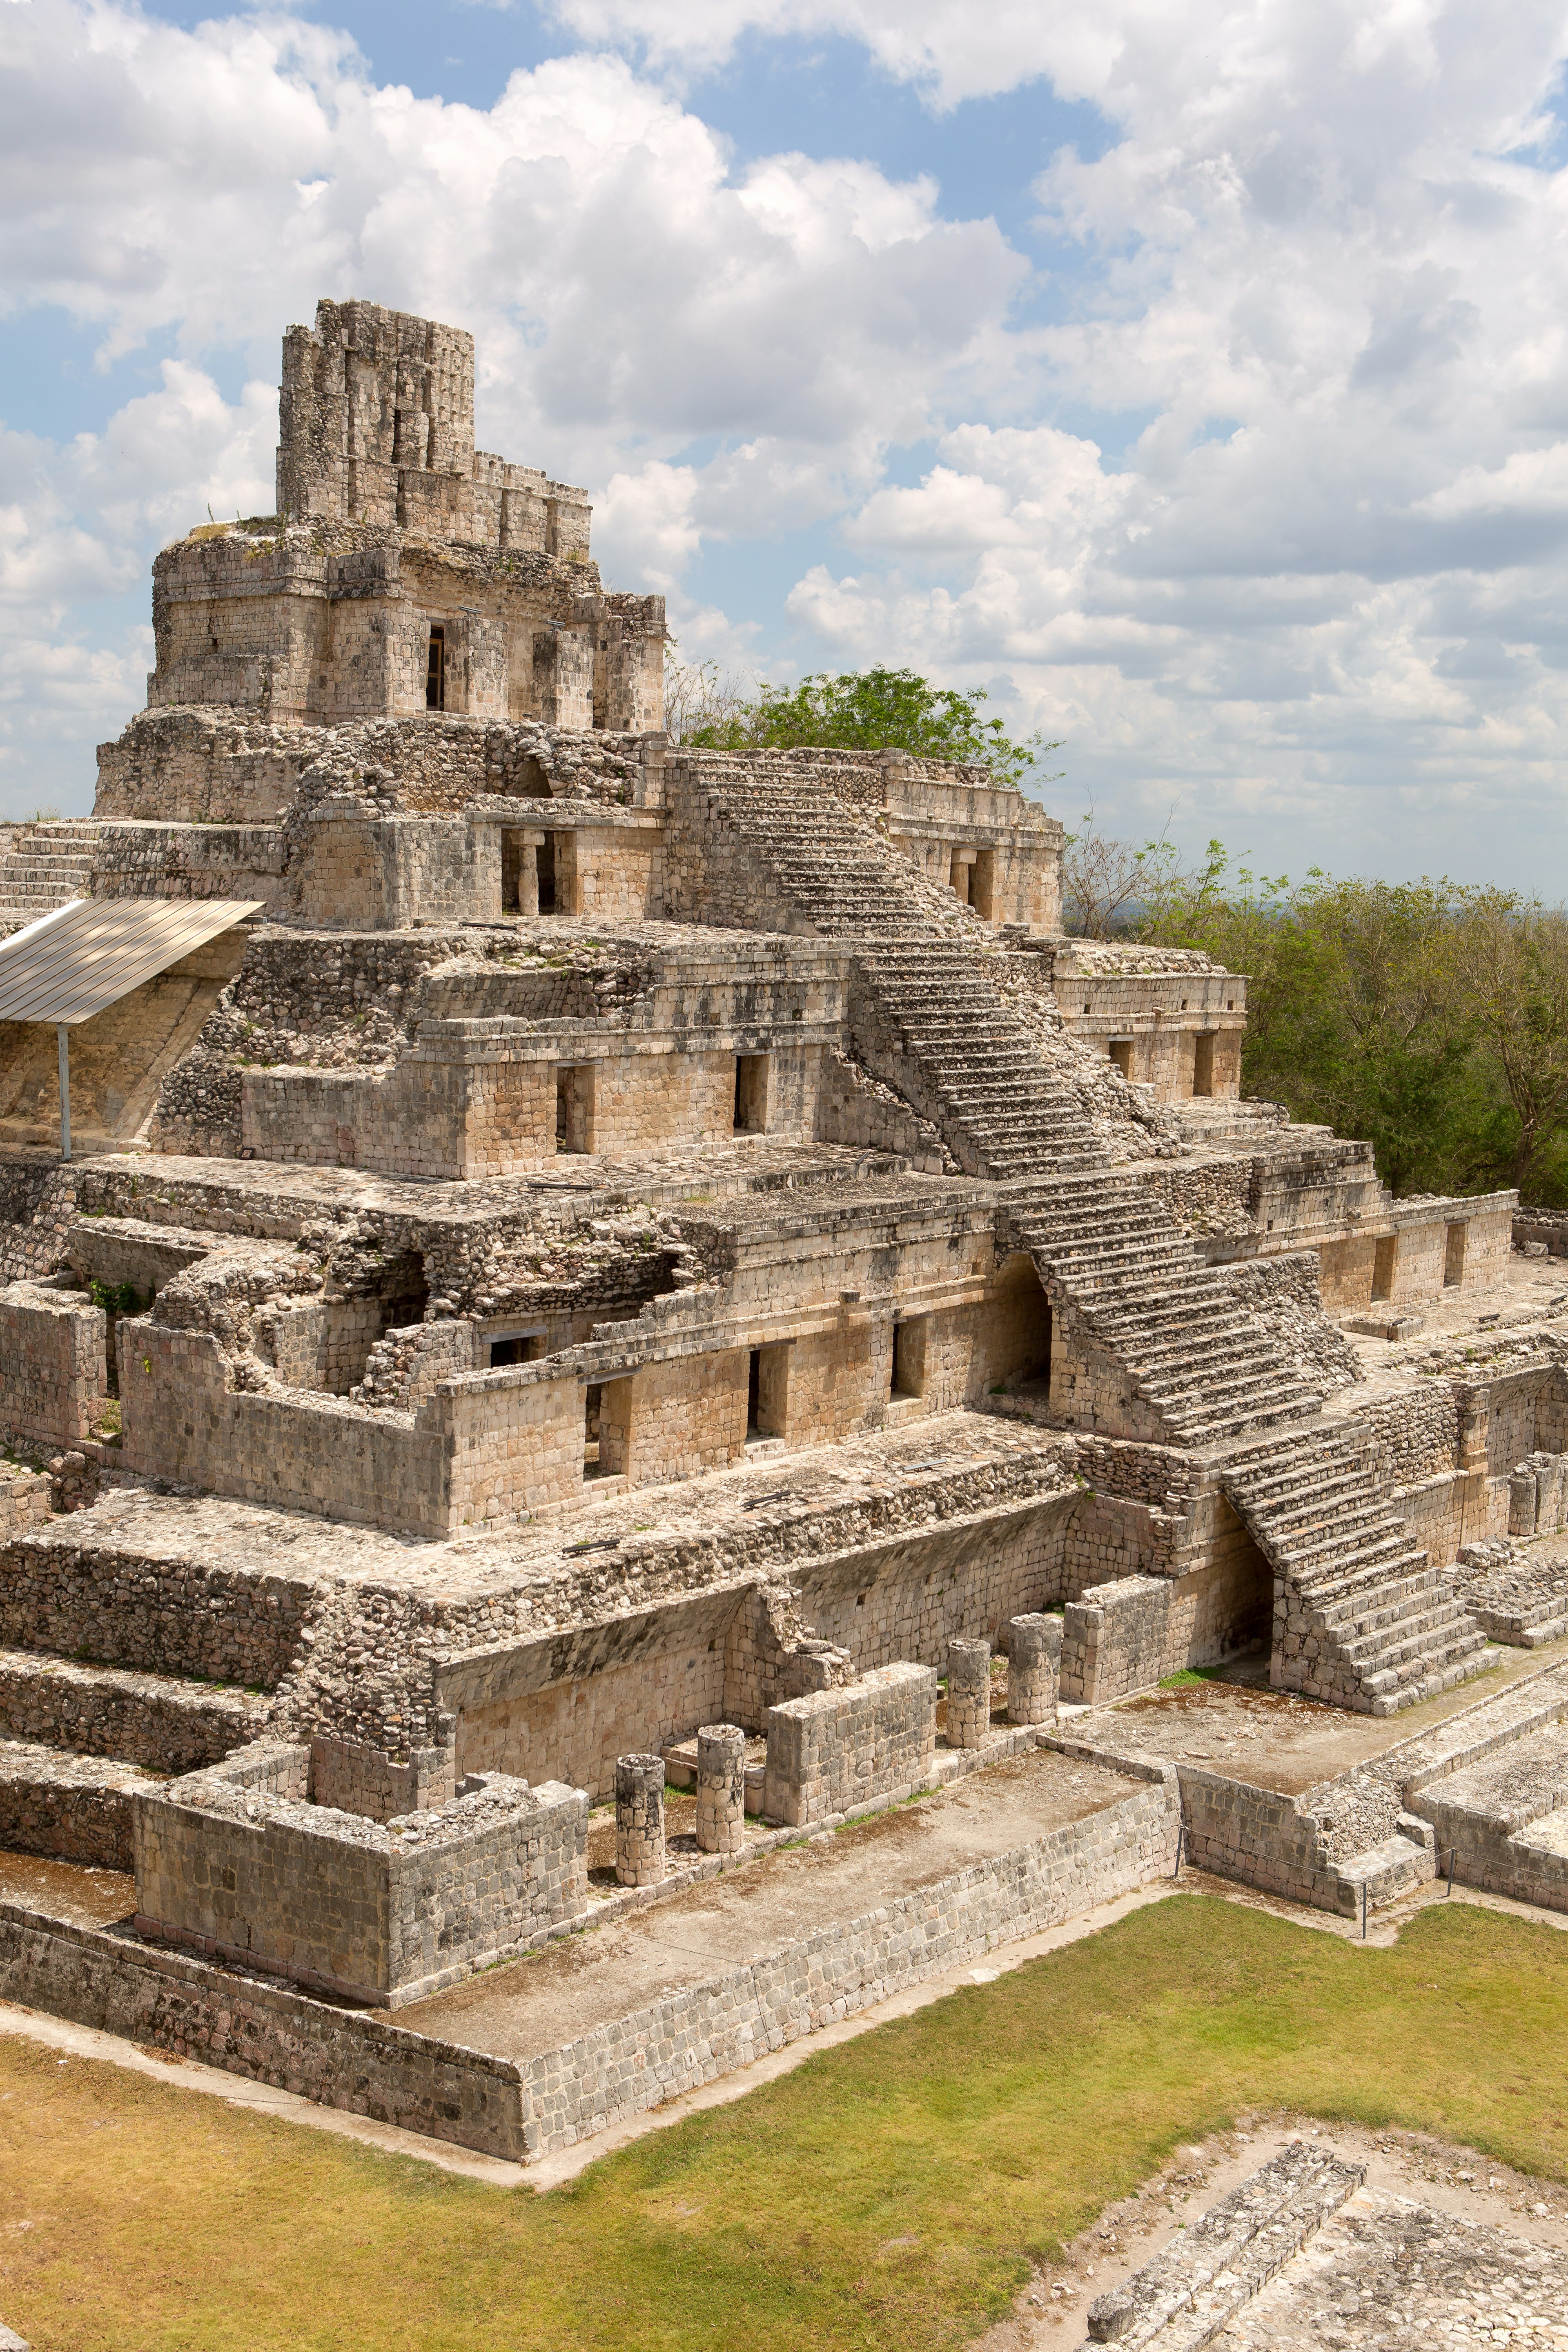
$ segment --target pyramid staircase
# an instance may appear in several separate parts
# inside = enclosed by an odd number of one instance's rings
[[[717,754],[701,764],[710,821],[736,830],[764,880],[819,933],[853,942],[858,977],[873,992],[915,1086],[904,1089],[937,1124],[961,1168],[1003,1183],[1014,1241],[1032,1255],[1048,1293],[1118,1366],[1173,1444],[1221,1450],[1226,1491],[1277,1575],[1275,1670],[1281,1685],[1365,1712],[1388,1714],[1479,1672],[1485,1643],[1340,1435],[1320,1419],[1323,1395],[1281,1359],[1274,1339],[1238,1305],[1229,1285],[1135,1171],[1112,1167],[1099,1146],[1073,1078],[1082,1048],[1064,1035],[1058,1062],[991,984],[955,901],[879,838],[873,824],[793,763],[730,761]]]
[[[1227,1456],[1221,1471],[1226,1494],[1275,1571],[1277,1595],[1271,1677],[1275,1685],[1383,1717],[1471,1678],[1485,1664],[1485,1637],[1454,1595],[1452,1579],[1433,1567],[1341,1432],[1326,1421],[1279,1432],[1265,1444],[1239,1446]]]
[[[75,898],[89,897],[99,827],[89,821],[39,821],[13,826],[0,856],[0,936],[6,936]]]

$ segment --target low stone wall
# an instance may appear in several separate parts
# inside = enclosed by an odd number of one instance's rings
[[[1127,1576],[1090,1588],[1064,1609],[1061,1694],[1067,1702],[1101,1706],[1156,1684],[1167,1675],[1220,1660],[1268,1637],[1273,1605],[1273,1580],[1249,1541],[1245,1549],[1179,1576]]]
[[[346,2011],[253,1977],[219,1970],[184,1954],[100,1930],[76,1927],[11,1904],[0,1902],[0,1998],[110,2032],[382,2121],[516,2161],[524,2157],[518,2069],[508,2063],[401,2029],[377,2014]]]
[[[535,1788],[503,1775],[483,1776],[445,1808],[384,1823],[309,1802],[256,1777],[270,1761],[299,1780],[309,1769],[308,1748],[243,1750],[227,1765],[176,1781],[166,1792],[137,1797],[133,1823],[139,1930],[316,1988],[388,2006],[423,1997],[515,1950],[537,1931],[580,1908],[586,1895],[586,1795],[552,1781]]]
[[[515,2160],[571,2143],[715,2079],[936,1974],[1131,1892],[1172,1866],[1179,1811],[1172,1768],[1135,1763],[1123,1767],[1130,1793],[1109,1808],[708,1982],[692,1987],[519,2066],[402,2029],[380,2014],[331,2008],[291,1989],[213,1968],[183,1953],[99,1930],[71,1927],[10,1904],[0,1904],[0,1996],[382,2120]]]
[[[85,1296],[18,1282],[0,1292],[0,1428],[12,1444],[49,1454],[74,1445],[89,1435],[93,1416],[107,1399],[106,1317]]]
[[[0,1844],[16,1851],[124,1872],[131,1868],[133,1799],[158,1785],[132,1765],[118,1760],[79,1757],[22,1742],[0,1741]]]
[[[1192,1865],[1262,1889],[1292,1901],[1353,1916],[1356,1895],[1326,1850],[1319,1822],[1301,1812],[1292,1798],[1184,1764],[1177,1767],[1186,1831],[1185,1854]]]
[[[935,1750],[937,1678],[933,1668],[901,1662],[873,1670],[856,1685],[817,1691],[769,1708],[763,1812],[768,1820],[798,1827],[842,1812],[891,1789],[919,1785],[928,1771]]]
[[[524,2064],[520,2126],[529,2155],[559,2147],[746,2066],[756,2058],[877,2003],[930,1977],[1132,1891],[1172,1865],[1179,1810],[1170,1767],[1129,1765],[1126,1777],[1144,1783],[1114,1806],[794,1944],[706,1984],[691,1987]]]
[[[44,1525],[51,1515],[51,1481],[42,1473],[25,1473],[10,1477],[0,1488],[0,1544],[12,1534]]]

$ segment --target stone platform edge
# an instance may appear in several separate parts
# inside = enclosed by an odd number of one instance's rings
[[[952,1968],[1132,1892],[1173,1865],[1181,1811],[1175,1768],[1131,1759],[1111,1769],[1141,1785],[1109,1806],[1032,1841],[601,2026],[551,2052],[520,2062],[504,2060],[391,2022],[385,2012],[340,2009],[275,1982],[220,1970],[195,1958],[0,1902],[0,1999],[256,2079],[327,2105],[517,2162],[580,2142]]]

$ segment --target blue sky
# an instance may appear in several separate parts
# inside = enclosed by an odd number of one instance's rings
[[[228,11],[84,0],[0,0],[0,814],[91,807],[93,751],[145,698],[151,555],[204,513],[268,510],[279,335],[322,295],[361,294],[467,325],[479,341],[481,443],[590,486],[605,577],[665,593],[683,655],[748,677],[891,660],[989,690],[1006,717],[1065,740],[1051,804],[1139,839],[1164,828],[1194,851],[1213,834],[1271,870],[1439,871],[1568,896],[1562,798],[1568,719],[1568,378],[1561,10],[1524,0],[1506,13],[1431,0],[1113,0],[1049,16],[1034,1],[565,0]]]

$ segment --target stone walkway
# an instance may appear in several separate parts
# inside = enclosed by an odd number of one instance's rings
[[[554,2049],[678,1989],[733,1971],[819,1929],[853,1917],[1126,1799],[1129,1781],[1101,1768],[1038,1749],[967,1780],[951,1792],[853,1824],[829,1838],[777,1852],[584,1937],[576,1937],[398,2012],[399,2026],[518,2061]]]

